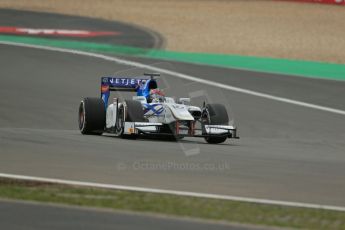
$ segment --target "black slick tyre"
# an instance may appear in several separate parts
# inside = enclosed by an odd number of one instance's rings
[[[207,104],[203,110],[202,115],[202,121],[204,125],[228,125],[229,121],[229,119],[227,111],[224,105],[220,104]],[[210,137],[205,137],[206,142],[210,143],[211,144],[217,144],[225,142],[227,138],[227,136],[212,136]]]
[[[146,121],[144,117],[144,111],[142,106],[140,102],[139,101],[129,100],[125,100],[126,108],[126,116],[125,120],[131,122],[144,122]]]
[[[105,125],[105,121],[106,117],[105,108],[103,100],[100,98],[84,98],[81,102],[79,106],[78,115],[78,119],[79,129],[82,134],[91,135],[100,135],[103,133]]]
[[[121,117],[120,122],[122,122],[122,124],[118,124],[121,130],[118,130],[119,135],[117,136],[121,136],[123,138],[129,139],[133,139],[137,138],[138,134],[124,134],[124,123],[125,121],[130,122],[146,122],[146,120],[144,116],[144,111],[142,106],[140,102],[139,101],[129,100],[125,100],[123,105],[119,109],[119,116]]]

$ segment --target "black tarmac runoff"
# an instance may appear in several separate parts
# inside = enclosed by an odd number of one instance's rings
[[[163,229],[170,230],[174,230],[178,229],[183,230],[257,230],[262,230],[265,228],[231,224],[193,219],[168,217],[166,216],[149,214],[93,209],[59,205],[56,206],[30,202],[20,202],[16,201],[0,200],[0,225],[1,229],[31,230],[44,230],[48,229],[55,230],[96,230],[94,229],[111,230],[115,229],[122,230],[134,229],[149,230],[159,230]]]
[[[89,37],[55,36],[40,34],[40,37],[51,38],[65,40],[71,40],[107,44],[120,45],[143,48],[162,48],[164,45],[164,39],[159,33],[130,24],[123,22],[119,22],[76,16],[56,14],[52,13],[36,12],[19,10],[5,9],[0,9],[0,26],[25,28],[36,29],[49,29],[74,30],[78,31],[82,30],[93,31],[102,31],[117,32],[113,35]],[[33,37],[38,35],[34,33],[24,35]],[[12,33],[8,33],[8,35],[12,35]]]

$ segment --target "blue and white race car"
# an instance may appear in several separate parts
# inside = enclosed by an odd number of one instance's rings
[[[190,105],[190,98],[180,98],[177,103],[172,97],[165,97],[163,92],[158,87],[157,80],[154,78],[160,74],[144,74],[144,77],[134,78],[112,77],[103,77],[101,80],[101,98],[85,98],[81,101],[78,114],[79,128],[82,134],[91,134],[100,135],[104,133],[110,133],[123,138],[134,138],[141,135],[165,136],[179,139],[186,137],[203,137],[209,143],[215,144],[224,142],[228,138],[238,138],[236,127],[229,125],[229,120],[227,111],[224,105],[220,104],[204,104],[201,108],[199,107]],[[110,91],[119,91],[134,92],[137,94],[130,100],[119,101],[119,98],[113,98],[113,102],[109,103]]]

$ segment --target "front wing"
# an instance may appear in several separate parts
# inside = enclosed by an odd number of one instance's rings
[[[205,125],[200,129],[195,129],[191,130],[188,128],[181,128],[177,129],[174,135],[183,137],[203,137],[222,136],[226,136],[230,138],[240,139],[237,135],[237,130],[234,126],[218,125]],[[173,135],[172,133],[167,133],[161,131],[164,124],[162,123],[138,122],[125,122],[124,127],[124,134],[127,135],[135,134],[154,135]]]

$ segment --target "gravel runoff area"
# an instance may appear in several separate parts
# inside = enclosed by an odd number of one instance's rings
[[[318,61],[340,63],[345,64],[345,7],[319,4],[297,3],[263,0],[147,0],[143,1],[135,0],[53,0],[0,0],[0,7],[63,13],[128,22],[152,29],[162,34],[166,40],[166,49],[174,51],[233,54]]]

